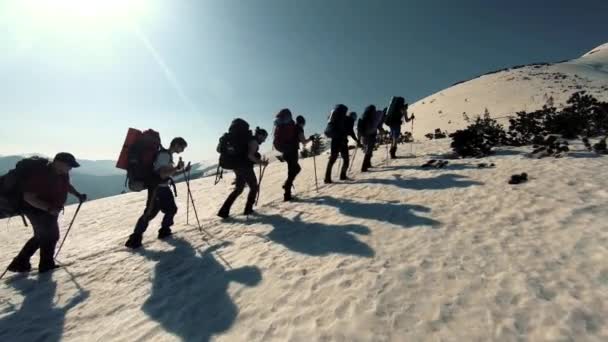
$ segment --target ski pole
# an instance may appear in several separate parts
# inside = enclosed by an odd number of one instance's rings
[[[80,201],[75,213],[67,230],[61,243],[58,248],[54,258],[56,259],[63,245],[64,244],[71,229],[78,213],[81,207],[83,202],[81,201]]]

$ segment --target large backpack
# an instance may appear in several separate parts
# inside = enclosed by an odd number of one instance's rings
[[[405,101],[403,97],[398,96],[394,96],[391,100],[390,104],[387,111],[386,116],[385,122],[389,127],[401,125],[403,116],[402,110],[405,106]]]
[[[34,175],[49,167],[49,163],[48,159],[37,157],[21,159],[12,170],[0,177],[0,218],[12,217],[18,215],[23,216],[24,202],[23,198],[24,188],[28,180]],[[24,218],[24,223],[27,224]]]
[[[292,117],[292,112],[288,109],[283,109],[276,115],[274,123],[274,136],[273,145],[276,150],[280,152],[285,153],[291,147],[297,146],[299,142],[298,137],[297,127]]]
[[[146,130],[142,132],[134,129],[130,129],[122,151],[126,151],[126,163],[121,163],[121,157],[116,167],[122,168],[126,168],[127,174],[127,178],[126,182],[130,190],[135,191],[139,191],[156,186],[160,181],[160,177],[154,170],[154,162],[158,154],[162,147],[159,133],[151,129]]]
[[[332,139],[339,137],[339,135],[344,133],[344,126],[347,112],[349,108],[342,104],[337,104],[330,114],[326,128],[324,132],[327,137]]]
[[[365,110],[362,116],[359,120],[357,129],[360,135],[370,136],[376,133],[378,128],[378,124],[376,122],[375,124],[376,108],[373,104],[365,108]]]
[[[228,132],[224,133],[220,138],[216,149],[219,154],[219,166],[224,169],[233,170],[247,163],[247,155],[249,142],[253,136],[248,123],[242,119],[238,118],[233,120],[229,128]]]

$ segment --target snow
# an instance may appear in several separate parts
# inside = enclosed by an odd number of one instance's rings
[[[575,143],[570,156],[560,159],[529,159],[523,156],[527,148],[501,149],[497,155],[480,160],[452,160],[446,169],[422,169],[420,164],[449,150],[447,139],[412,145],[416,158],[398,159],[383,167],[384,150],[377,151],[373,163],[379,167],[369,174],[354,172],[352,184],[323,185],[316,193],[312,159],[302,160],[303,172],[295,182],[299,202],[282,203],[281,185],[286,175],[285,163],[271,163],[264,177],[257,217],[241,217],[244,195],[233,207],[234,220],[223,222],[213,216],[230,190],[231,175],[214,187],[212,177],[191,181],[198,214],[209,239],[193,225],[194,217],[190,207],[190,225],[186,225],[186,184],[180,183],[174,240],[155,240],[158,217],[145,236],[145,249],[133,253],[122,246],[144,206],[145,193],[133,193],[85,203],[58,259],[69,265],[49,275],[11,276],[0,283],[0,340],[131,341],[312,341],[525,340],[606,340],[608,333],[604,320],[608,315],[608,233],[605,208],[608,203],[608,180],[596,174],[608,165],[607,158],[596,158]],[[6,265],[31,234],[14,219],[0,233],[3,250],[0,263]],[[506,184],[511,174],[528,172],[530,181],[516,186]],[[64,230],[75,210],[71,205],[61,219]],[[327,157],[317,157],[318,174],[322,173]],[[479,169],[477,162],[496,163],[496,168]],[[399,152],[410,152],[407,144]]]
[[[507,70],[487,74],[465,82],[457,84],[420,100],[410,106],[409,112],[415,114],[414,127],[414,138],[425,139],[424,135],[440,128],[451,133],[467,126],[463,113],[472,119],[477,115],[482,115],[487,108],[490,114],[504,124],[508,124],[508,117],[520,111],[531,111],[542,108],[551,97],[558,108],[566,103],[573,93],[583,90],[603,101],[608,101],[608,44],[604,44],[577,59],[555,64],[539,64],[507,69]],[[407,130],[411,130],[408,124]]]

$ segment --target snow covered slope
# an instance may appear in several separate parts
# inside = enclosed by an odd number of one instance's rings
[[[410,106],[410,111],[416,114],[414,133],[416,139],[425,139],[424,135],[433,131],[438,127],[451,132],[467,126],[462,114],[472,117],[483,113],[487,107],[492,117],[500,118],[501,122],[508,123],[507,116],[523,110],[530,111],[541,108],[551,97],[558,108],[575,92],[584,90],[601,100],[608,101],[608,44],[603,44],[577,59],[555,64],[536,64],[524,66],[518,66],[490,73],[455,85],[420,100]]]
[[[132,193],[85,203],[58,259],[69,265],[48,275],[10,276],[0,282],[0,341],[10,341],[340,341],[477,341],[556,340],[608,341],[608,213],[608,178],[597,176],[597,170],[608,168],[608,158],[595,158],[574,143],[571,155],[567,158],[531,160],[521,156],[522,149],[504,149],[482,161],[496,163],[496,169],[479,169],[476,160],[453,160],[446,169],[424,169],[420,167],[429,157],[448,151],[448,140],[416,144],[418,158],[396,160],[365,175],[354,171],[352,184],[335,184],[314,189],[313,159],[302,160],[303,171],[295,183],[300,202],[282,203],[281,186],[286,175],[285,163],[271,163],[264,177],[257,217],[242,217],[243,197],[233,207],[234,219],[223,223],[214,215],[230,190],[231,176],[215,187],[212,177],[192,181],[192,189],[203,228],[214,236],[206,236],[193,226],[194,216],[190,207],[190,225],[186,225],[186,184],[180,183],[174,240],[158,241],[155,237],[160,217],[153,221],[145,237],[145,249],[133,253],[122,246],[144,206],[145,193]],[[6,266],[31,233],[16,220],[0,222],[0,265]],[[528,172],[530,182],[516,186],[506,184],[511,174]],[[61,220],[62,235],[76,207],[70,205]],[[322,173],[327,157],[317,157],[318,174]],[[377,152],[373,164],[382,165],[383,151]]]

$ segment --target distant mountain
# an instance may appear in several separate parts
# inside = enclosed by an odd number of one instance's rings
[[[486,107],[491,116],[503,123],[508,123],[508,116],[520,111],[532,111],[540,108],[548,102],[553,102],[557,108],[562,107],[574,92],[584,91],[602,101],[608,101],[608,44],[604,44],[576,59],[555,63],[538,63],[516,66],[489,72],[483,75],[469,80],[457,82],[452,86],[419,100],[410,106],[409,112],[415,114],[414,138],[424,140],[424,135],[433,131],[437,128],[451,132],[466,127],[465,115],[471,118],[484,113]]]

